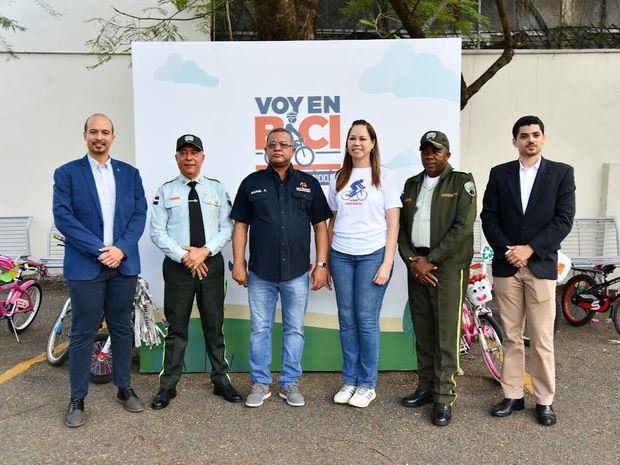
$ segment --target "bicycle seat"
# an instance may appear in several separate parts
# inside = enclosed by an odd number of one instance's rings
[[[616,268],[616,264],[597,264],[599,265],[594,265],[593,270],[601,272],[605,274],[609,274],[613,273]]]

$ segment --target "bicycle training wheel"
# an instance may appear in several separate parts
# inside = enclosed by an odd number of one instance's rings
[[[482,335],[480,339],[482,347],[484,360],[491,374],[496,381],[500,381],[504,359],[504,355],[502,341],[504,337],[502,329],[493,317],[489,315],[481,315],[480,320]]]
[[[564,287],[562,298],[562,308],[563,314],[568,323],[573,326],[581,326],[587,324],[593,317],[597,311],[585,309],[573,303],[571,299],[575,296],[597,284],[593,278],[584,274],[574,276],[568,280]]]
[[[59,366],[65,363],[68,358],[68,351],[71,334],[72,314],[70,297],[65,303],[62,309],[55,320],[52,329],[49,334],[46,351],[46,355],[48,363],[53,366]]]
[[[111,348],[107,354],[100,353],[105,345],[108,338],[108,333],[99,333],[96,337],[91,354],[89,380],[95,384],[105,384],[112,381],[112,367],[113,361]]]
[[[17,302],[16,309],[11,319],[7,319],[7,323],[10,331],[13,332],[20,333],[28,328],[28,327],[34,320],[40,308],[42,297],[42,291],[40,286],[36,282],[26,289]]]

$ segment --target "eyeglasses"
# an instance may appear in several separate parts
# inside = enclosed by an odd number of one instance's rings
[[[286,142],[282,142],[272,141],[268,143],[267,142],[267,147],[271,149],[275,149],[278,144],[282,150],[285,150],[293,146],[293,145]]]

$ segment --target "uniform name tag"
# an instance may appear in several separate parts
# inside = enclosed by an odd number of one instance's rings
[[[443,192],[445,193],[441,193],[441,197],[448,198],[452,198],[457,196],[457,194],[456,192],[452,193],[448,192]]]

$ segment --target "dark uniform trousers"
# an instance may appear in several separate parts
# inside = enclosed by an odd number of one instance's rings
[[[469,274],[468,268],[456,271],[442,270],[440,268],[432,272],[439,279],[436,287],[423,285],[409,275],[408,282],[409,303],[415,335],[418,364],[419,387],[434,391],[434,401],[452,405],[456,397],[456,385],[455,376],[459,367],[461,310]]]
[[[194,296],[196,299],[204,335],[206,351],[212,366],[211,379],[214,385],[222,385],[230,383],[227,375],[229,368],[225,355],[225,348],[223,330],[223,308],[225,293],[224,262],[221,254],[219,253],[205,260],[208,270],[207,276],[201,280],[197,277],[192,278],[191,273],[185,266],[166,257],[163,263],[163,275],[165,284],[164,311],[169,327],[165,342],[164,362],[160,378],[160,388],[173,389],[181,378],[185,351],[188,340],[188,329]]]

